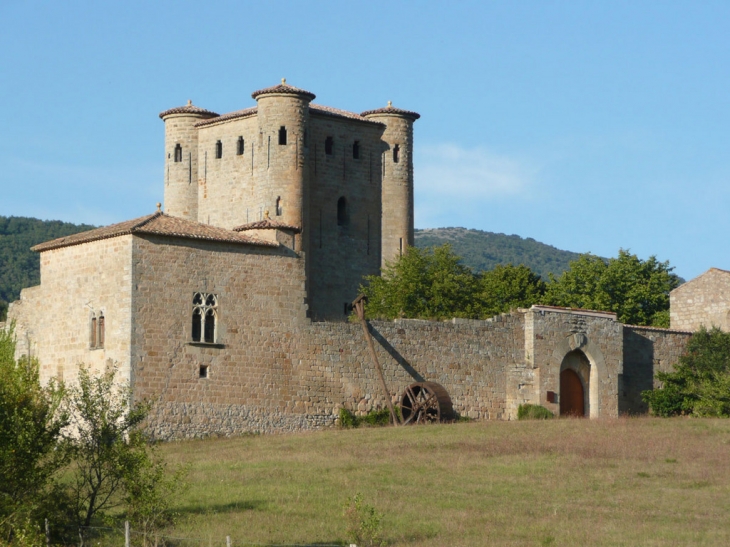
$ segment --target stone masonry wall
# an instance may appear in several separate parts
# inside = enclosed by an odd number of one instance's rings
[[[310,121],[308,180],[308,228],[303,235],[307,239],[310,315],[313,320],[344,321],[346,317],[343,304],[352,302],[358,296],[358,289],[364,275],[379,274],[381,241],[380,172],[380,135],[383,129],[380,125],[325,116],[312,115]],[[338,201],[344,197],[347,205],[347,217],[342,225],[338,225]],[[333,137],[333,154],[325,154],[325,141],[327,137]],[[353,145],[356,140],[360,145],[360,158],[353,158]]]
[[[41,285],[22,291],[20,300],[11,307],[9,317],[18,321],[18,339],[24,342],[27,333],[32,345],[32,353],[38,357],[41,365],[40,374],[42,382],[47,382],[50,377],[59,376],[72,384],[76,379],[80,362],[99,372],[111,362],[119,365],[119,377],[122,381],[130,379],[130,364],[132,236],[122,236],[43,252],[41,256]],[[105,323],[105,342],[103,348],[91,348],[91,313],[103,312]],[[27,350],[22,344],[18,350]]]
[[[691,336],[690,332],[625,325],[624,330],[623,361],[623,375],[619,384],[619,411],[623,414],[642,414],[648,412],[648,406],[641,400],[641,392],[660,387],[660,383],[655,378],[656,372],[672,372],[675,365],[684,351]]]
[[[702,326],[709,328],[716,326],[727,332],[730,331],[730,272],[716,268],[712,268],[705,273],[673,290],[670,294],[670,323],[672,329],[691,331],[696,331]]]

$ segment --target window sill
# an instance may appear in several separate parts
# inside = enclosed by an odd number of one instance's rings
[[[225,348],[225,345],[221,343],[215,343],[197,342],[189,341],[191,342],[187,342],[187,345],[198,347],[224,348]]]

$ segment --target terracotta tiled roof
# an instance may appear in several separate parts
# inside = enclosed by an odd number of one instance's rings
[[[277,229],[293,231],[297,233],[301,232],[301,228],[296,226],[290,225],[268,218],[267,218],[260,221],[252,222],[233,228],[233,231],[238,232],[257,229]]]
[[[192,101],[188,101],[187,105],[166,110],[160,113],[159,116],[162,119],[169,115],[176,114],[194,114],[206,117],[215,117],[219,115],[214,112],[192,105]]]
[[[409,118],[414,121],[420,118],[420,114],[415,112],[401,109],[393,107],[389,101],[386,107],[373,110],[369,110],[361,113],[361,116],[366,117],[372,115],[386,114],[390,114],[397,115]]]
[[[303,96],[311,101],[316,97],[314,94],[308,91],[291,86],[287,84],[285,79],[282,79],[282,83],[278,85],[255,91],[251,96],[255,99],[261,95],[272,94],[284,94],[299,95]]]
[[[357,113],[326,106],[314,104],[310,104],[309,107],[310,114],[316,114],[344,118],[375,124],[383,125],[382,123],[375,120],[368,119]]]
[[[224,114],[216,117],[203,120],[193,125],[196,127],[206,126],[209,125],[213,125],[217,123],[239,118],[246,118],[257,114],[257,108],[256,106],[244,109]]]
[[[279,244],[265,241],[229,230],[179,218],[170,216],[158,211],[150,215],[100,228],[60,238],[34,246],[32,250],[38,252],[131,234],[151,234],[192,239],[275,247]]]

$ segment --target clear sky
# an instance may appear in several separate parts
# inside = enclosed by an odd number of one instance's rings
[[[164,126],[157,113],[192,99],[196,105],[222,113],[255,105],[250,92],[281,80],[316,93],[318,103],[358,112],[392,103],[423,115],[415,126],[416,228],[459,226],[530,237],[566,250],[613,256],[623,247],[647,259],[651,254],[676,266],[676,273],[688,279],[713,266],[730,269],[730,2],[606,1],[381,2],[173,1],[0,1],[0,214],[100,224],[116,222],[150,213],[163,196]]]

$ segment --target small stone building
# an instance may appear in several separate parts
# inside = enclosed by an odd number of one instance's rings
[[[114,362],[136,398],[156,400],[149,428],[159,438],[302,430],[334,425],[340,408],[363,412],[386,405],[359,325],[347,323],[348,304],[356,298],[363,275],[376,274],[383,262],[399,256],[413,241],[413,123],[420,115],[391,106],[358,114],[311,103],[315,95],[284,83],[253,93],[258,105],[222,116],[190,104],[162,112],[165,128],[165,208],[147,216],[40,244],[33,249],[41,254],[41,285],[24,290],[8,312],[18,331],[18,351],[39,357],[43,382],[55,376],[74,383],[81,362],[99,371]],[[622,325],[612,313],[536,306],[483,321],[455,320],[448,322],[409,320],[370,323],[377,351],[393,401],[413,382],[435,381],[447,391],[458,414],[478,419],[515,419],[519,403],[543,404],[555,412],[597,417],[646,412],[640,393],[653,387],[656,370],[672,370],[691,332]]]
[[[707,328],[716,327],[730,333],[730,271],[715,268],[711,268],[696,278],[674,289],[670,294],[670,324],[673,329],[696,331],[703,325]]]

